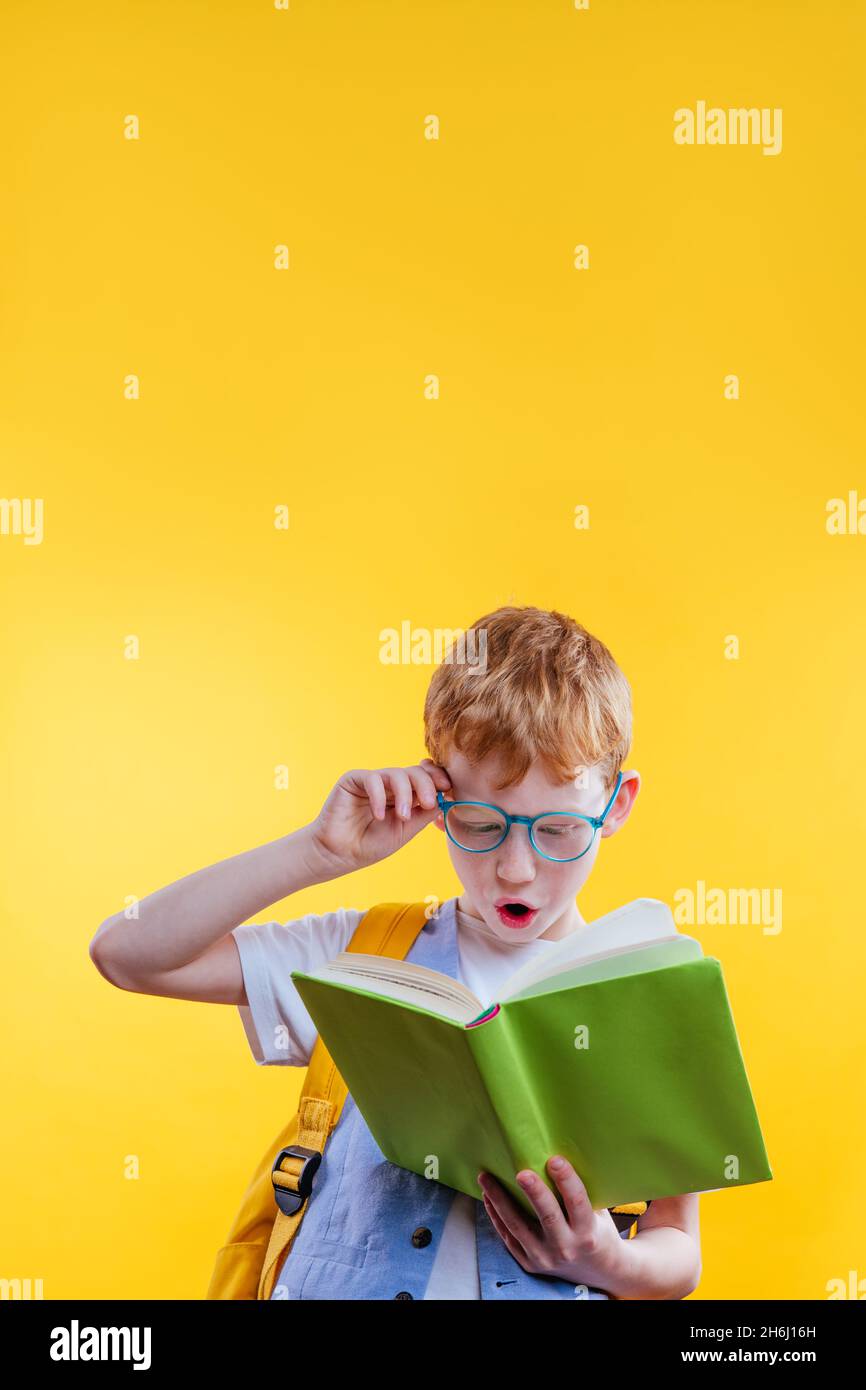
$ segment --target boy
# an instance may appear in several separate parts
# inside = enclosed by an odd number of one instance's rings
[[[506,606],[478,620],[469,632],[483,635],[484,665],[444,661],[432,678],[424,710],[427,757],[414,767],[346,772],[334,786],[315,821],[286,836],[190,875],[142,899],[135,925],[118,915],[103,922],[89,949],[100,972],[119,988],[183,999],[236,1004],[257,1063],[305,1066],[316,1040],[315,1028],[290,980],[291,969],[310,971],[345,949],[363,912],[343,909],[286,923],[246,924],[246,919],[303,887],[340,877],[388,857],[431,822],[443,831],[463,893],[440,906],[405,957],[461,979],[486,1003],[495,1001],[499,982],[585,924],[574,900],[594,865],[601,842],[625,824],[640,786],[638,772],[619,772],[632,740],[630,686],[606,647],[572,619],[557,612]],[[592,1210],[580,1177],[568,1162],[552,1154],[546,1167],[566,1211],[539,1177],[526,1169],[516,1174],[537,1213],[531,1219],[492,1176],[480,1173],[481,1202],[387,1162],[349,1095],[316,1177],[301,1226],[277,1276],[272,1298],[681,1299],[696,1288],[701,1271],[697,1193],[652,1201],[630,1240],[606,1210]],[[530,828],[492,813],[478,850],[479,821],[454,802],[479,802],[520,817],[562,812],[604,817],[600,830],[572,821],[584,833],[567,858],[545,853],[558,829],[555,820]]]

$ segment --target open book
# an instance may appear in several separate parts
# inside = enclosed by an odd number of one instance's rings
[[[511,975],[494,1002],[479,999],[462,983],[428,968],[375,955],[345,952],[314,972],[292,971],[293,982],[381,1150],[389,1161],[480,1199],[478,1171],[489,1171],[530,1214],[535,1210],[514,1175],[530,1167],[556,1192],[545,1163],[557,1152],[571,1160],[595,1208],[766,1181],[772,1177],[718,959],[704,957],[699,942],[679,932],[665,903],[643,897],[599,918]]]

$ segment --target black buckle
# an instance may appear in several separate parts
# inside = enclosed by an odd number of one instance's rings
[[[276,1205],[287,1216],[294,1214],[311,1194],[314,1176],[320,1165],[322,1158],[322,1152],[297,1145],[283,1148],[277,1156],[272,1169],[272,1180]],[[287,1156],[298,1157],[304,1160],[298,1179],[298,1191],[294,1192],[278,1185],[273,1181],[273,1174],[279,1170],[282,1161]]]

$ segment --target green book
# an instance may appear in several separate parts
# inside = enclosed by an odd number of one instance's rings
[[[532,1169],[556,1192],[545,1165],[550,1156],[561,1153],[574,1165],[595,1208],[772,1180],[772,1176],[718,959],[704,956],[699,942],[678,932],[669,908],[659,900],[640,898],[585,926],[511,976],[494,1002],[480,1000],[462,983],[425,967],[374,955],[344,952],[315,972],[292,971],[292,980],[381,1151],[389,1161],[480,1199],[477,1172],[490,1172],[531,1215],[535,1210],[514,1177],[523,1168]]]

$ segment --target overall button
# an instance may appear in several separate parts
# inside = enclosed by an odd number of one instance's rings
[[[411,1237],[413,1245],[419,1248],[427,1246],[432,1241],[432,1234],[429,1228],[421,1226],[416,1228]]]
[[[413,1300],[413,1296],[410,1292],[406,1291],[401,1291],[396,1294],[395,1297],[396,1300]]]

